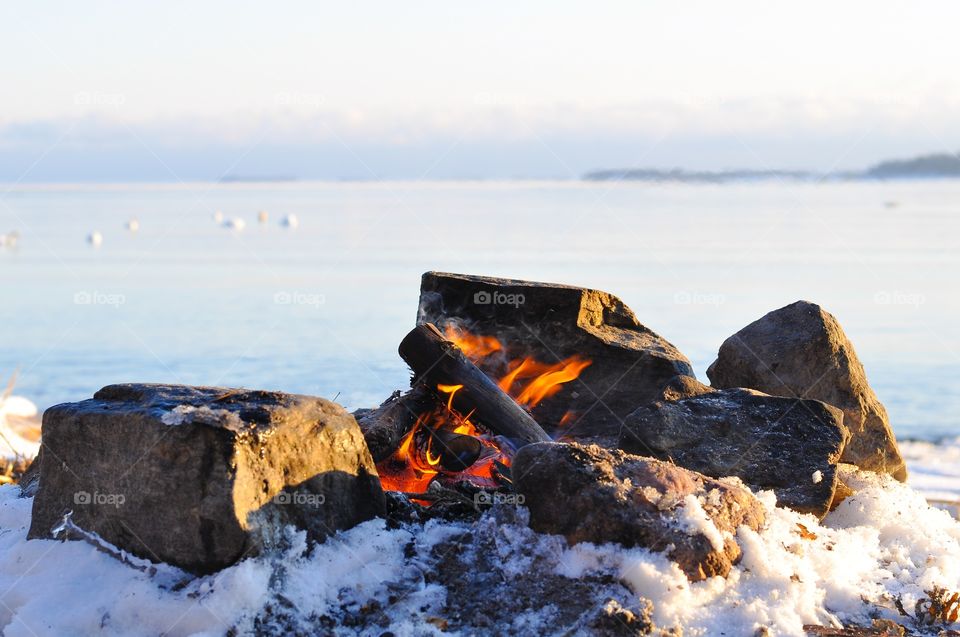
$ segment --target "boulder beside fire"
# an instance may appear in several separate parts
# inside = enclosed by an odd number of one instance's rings
[[[324,399],[271,392],[173,385],[128,384],[104,387],[91,400],[54,406],[43,415],[43,452],[29,538],[48,538],[68,513],[75,526],[142,558],[170,563],[197,574],[215,571],[269,546],[278,530],[288,523],[306,530],[311,539],[321,540],[336,531],[384,514],[384,498],[371,457],[355,420],[338,405]]]
[[[736,476],[754,488],[774,490],[781,505],[822,518],[827,514],[834,499],[837,480],[837,465],[851,434],[843,424],[843,414],[839,409],[815,400],[771,396],[748,389],[715,390],[701,385],[694,395],[673,400],[667,399],[640,407],[626,419],[619,446],[627,452],[671,460],[681,466],[717,478]],[[686,379],[686,390],[691,391],[694,380]],[[678,379],[670,387],[674,387],[682,380]]]
[[[764,508],[747,489],[657,460],[604,449],[595,445],[541,443],[524,447],[516,456],[513,473],[516,487],[530,510],[530,525],[537,531],[565,536],[570,543],[589,542],[599,544],[611,542],[663,551],[695,582],[716,575],[725,576],[742,553],[734,537],[742,524],[756,532],[765,521]]]
[[[852,435],[844,450],[842,460],[868,471],[887,473],[902,481],[906,480],[907,472],[885,409],[868,383],[865,371],[850,341],[836,318],[814,303],[799,301],[767,314],[727,339],[720,347],[717,360],[706,370],[712,384],[716,388],[749,387],[772,395],[820,400],[843,411],[843,422]]]

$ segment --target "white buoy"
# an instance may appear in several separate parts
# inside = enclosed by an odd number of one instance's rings
[[[16,231],[12,231],[6,234],[0,234],[0,247],[10,248],[11,249],[15,247],[19,238],[19,233]]]
[[[298,218],[293,214],[288,214],[282,219],[281,223],[284,227],[293,228],[298,227],[299,223]]]
[[[140,226],[139,222],[137,218],[132,218],[126,222],[125,226],[128,231],[132,232],[136,232],[139,230]]]
[[[222,211],[218,210],[217,211],[213,213],[213,220],[217,223],[222,223],[224,219],[224,215]]]
[[[246,226],[246,222],[241,218],[231,218],[224,222],[223,225],[224,227],[238,231],[242,231]]]
[[[88,243],[95,247],[100,247],[103,241],[103,235],[98,231],[93,231],[88,235],[87,239]]]
[[[260,210],[258,213],[258,220],[261,224],[266,223],[269,219],[269,214],[268,212],[264,210]]]

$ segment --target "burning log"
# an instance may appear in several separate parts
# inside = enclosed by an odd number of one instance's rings
[[[380,462],[391,456],[398,448],[402,439],[413,427],[419,414],[430,406],[436,400],[425,387],[415,387],[402,396],[398,390],[377,408],[354,414],[375,462]]]
[[[472,414],[490,430],[510,440],[515,446],[520,447],[530,443],[550,441],[550,437],[528,412],[498,387],[496,383],[470,361],[456,345],[446,339],[434,325],[427,323],[416,327],[404,338],[399,347],[399,354],[410,366],[416,376],[414,386],[425,386],[431,389],[440,385],[461,385],[461,389],[453,393],[450,398],[452,407],[462,414]]]
[[[441,430],[433,433],[432,437],[436,444],[435,448],[439,449],[439,463],[446,471],[455,472],[462,472],[471,466],[479,459],[483,449],[482,443],[476,437],[447,431]]]

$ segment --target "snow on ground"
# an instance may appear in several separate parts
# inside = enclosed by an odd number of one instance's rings
[[[246,560],[211,577],[190,578],[173,568],[163,568],[153,576],[130,567],[79,541],[25,540],[33,500],[20,497],[16,486],[0,487],[0,592],[0,622],[5,636],[82,635],[100,633],[107,635],[221,635],[235,625],[243,632],[253,631],[252,620],[279,591],[286,601],[301,613],[323,615],[332,606],[339,606],[343,588],[363,600],[384,596],[390,582],[402,580],[405,563],[403,549],[412,534],[404,530],[385,531],[383,521],[371,521],[333,539],[308,556],[303,533],[293,533],[290,547],[283,554]],[[425,588],[405,601],[418,607],[421,597],[442,601],[444,591]],[[396,634],[401,636],[410,620],[398,617]],[[432,534],[424,531],[422,541],[435,541]]]
[[[751,635],[766,626],[771,635],[803,635],[802,624],[868,623],[875,616],[898,619],[893,600],[899,595],[908,609],[933,586],[960,590],[960,524],[944,511],[928,506],[919,492],[889,479],[861,474],[858,494],[848,499],[823,522],[776,507],[772,492],[758,494],[768,511],[768,525],[759,533],[742,528],[737,535],[744,557],[728,576],[693,584],[661,554],[611,545],[567,547],[559,538],[539,535],[526,528],[524,509],[505,516],[498,508],[474,522],[432,522],[388,528],[383,520],[367,522],[309,550],[302,534],[289,531],[289,547],[279,554],[248,559],[215,575],[194,579],[166,566],[151,574],[134,569],[80,541],[25,540],[32,500],[19,497],[18,487],[0,486],[0,625],[7,636],[106,634],[220,635],[233,628],[238,635],[264,630],[380,635],[388,629],[395,635],[484,634],[564,634],[567,626],[559,625],[557,605],[546,599],[515,615],[516,621],[482,631],[455,614],[462,600],[449,598],[456,593],[425,574],[450,561],[450,546],[470,567],[477,554],[494,573],[490,581],[507,583],[519,577],[568,578],[604,582],[577,593],[587,607],[599,609],[610,602],[611,581],[642,607],[642,597],[653,602],[652,618],[660,628],[682,626],[684,635]],[[591,634],[584,626],[576,634]]]

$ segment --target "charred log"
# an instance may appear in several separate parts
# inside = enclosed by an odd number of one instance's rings
[[[462,472],[471,466],[479,459],[483,449],[482,443],[476,437],[447,431],[441,430],[433,433],[432,438],[434,443],[432,447],[439,457],[439,464],[445,470],[451,472]]]
[[[468,360],[457,346],[444,338],[440,331],[430,323],[416,326],[402,341],[399,348],[399,354],[410,366],[414,373],[413,386],[433,390],[439,385],[462,385],[462,389],[453,394],[453,407],[461,414],[473,413],[473,418],[481,422],[487,429],[508,439],[517,447],[536,442],[552,440],[532,416],[496,385],[487,375]]]
[[[376,409],[359,411],[354,414],[375,462],[380,462],[391,456],[398,448],[403,437],[414,425],[418,415],[434,404],[435,399],[425,387],[414,387],[402,396],[399,391],[393,394]]]

